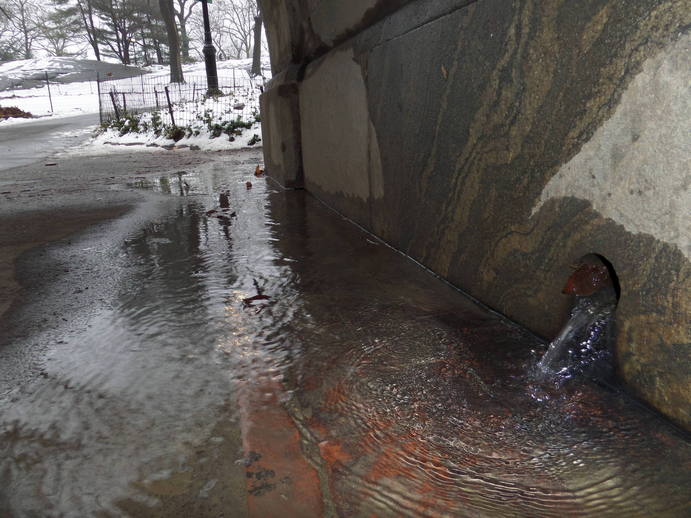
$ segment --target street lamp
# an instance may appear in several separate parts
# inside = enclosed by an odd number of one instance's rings
[[[207,4],[211,2],[211,0],[200,0],[202,4],[204,31],[204,39],[203,52],[205,60],[205,64],[207,79],[207,95],[214,95],[218,94],[218,77],[216,63],[216,50],[212,42]]]

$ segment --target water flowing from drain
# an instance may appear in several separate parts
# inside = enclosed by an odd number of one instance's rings
[[[558,384],[579,375],[602,379],[611,377],[613,370],[612,355],[614,327],[614,318],[617,300],[613,281],[606,266],[601,264],[581,263],[568,279],[563,292],[576,295],[576,299],[569,318],[538,363],[537,370],[540,377],[553,377]]]

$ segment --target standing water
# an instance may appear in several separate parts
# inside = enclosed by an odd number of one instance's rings
[[[691,449],[683,434],[623,396],[579,378],[543,401],[531,396],[532,371],[545,345],[524,330],[488,312],[299,191],[279,191],[263,178],[254,178],[252,161],[237,155],[177,176],[138,180],[129,187],[144,189],[151,202],[119,222],[107,224],[68,242],[57,243],[24,258],[19,270],[28,283],[35,268],[76,269],[53,277],[17,319],[38,318],[55,307],[65,307],[60,326],[36,333],[15,332],[0,353],[3,383],[0,387],[0,516],[224,516],[228,517],[515,516],[688,516],[690,509]],[[540,362],[540,369],[559,372],[567,365],[559,345]],[[596,330],[600,321],[585,316],[578,328]],[[29,360],[22,351],[38,351]]]

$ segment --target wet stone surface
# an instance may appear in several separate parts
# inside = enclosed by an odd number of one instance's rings
[[[690,510],[691,454],[687,437],[618,391],[576,379],[557,390],[531,376],[546,345],[527,332],[474,305],[457,292],[300,191],[280,191],[269,179],[254,176],[255,153],[240,161],[215,160],[177,174],[143,175],[121,188],[146,190],[148,201],[127,216],[22,256],[18,273],[33,294],[12,316],[0,354],[0,478],[1,516],[296,516],[687,516]],[[23,334],[17,327],[41,314],[52,315],[51,325]],[[39,268],[50,273],[40,286],[29,279]],[[218,206],[221,192],[227,192],[228,208]],[[27,359],[16,351],[40,351]]]

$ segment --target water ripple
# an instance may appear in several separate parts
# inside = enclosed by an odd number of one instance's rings
[[[262,179],[246,190],[247,166],[226,172],[219,167],[186,172],[192,195],[173,198],[175,176],[160,184],[165,210],[155,218],[145,218],[113,248],[110,235],[88,238],[104,254],[82,257],[88,267],[115,281],[108,300],[48,349],[39,379],[3,393],[1,472],[13,494],[4,497],[26,516],[43,512],[71,516],[128,514],[142,516],[174,508],[176,492],[191,486],[186,502],[243,494],[257,506],[276,497],[280,509],[298,508],[308,495],[283,500],[290,482],[304,490],[314,480],[323,505],[338,516],[599,516],[685,516],[688,509],[691,453],[687,439],[623,394],[580,381],[556,389],[530,376],[539,357],[531,351],[546,349],[536,338],[473,305],[462,296],[298,192],[274,192]],[[217,194],[227,189],[234,217],[218,212]]]

